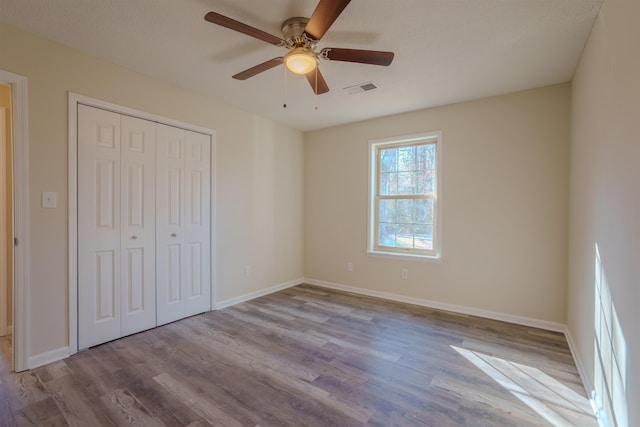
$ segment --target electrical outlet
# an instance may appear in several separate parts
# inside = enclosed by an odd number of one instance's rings
[[[250,277],[251,275],[251,266],[248,265],[244,267],[244,276],[246,277]]]
[[[347,267],[346,268],[348,272],[353,272],[353,264],[351,261],[347,263]]]
[[[404,279],[408,279],[409,273],[408,269],[406,268],[402,268],[401,271],[401,278]]]
[[[53,209],[57,208],[57,192],[42,192],[42,208]]]

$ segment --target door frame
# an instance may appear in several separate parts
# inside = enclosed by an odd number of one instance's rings
[[[7,271],[8,254],[6,252],[8,235],[12,234],[9,230],[6,223],[7,219],[6,212],[9,205],[13,210],[13,200],[7,200],[8,196],[6,189],[7,187],[6,173],[2,173],[0,168],[0,276],[0,308],[0,337],[4,336],[8,334],[7,314],[5,311],[8,305],[7,299],[9,283],[7,275],[2,273]],[[8,161],[7,157],[9,153],[6,146],[11,142],[6,140],[6,127],[11,125],[6,123],[6,107],[0,105],[0,165],[6,165]]]
[[[6,71],[0,69],[0,81],[11,86],[12,115],[13,171],[13,235],[18,243],[13,249],[14,272],[13,283],[13,370],[19,372],[28,369],[30,327],[29,317],[30,311],[30,255],[29,220],[30,215],[29,204],[28,118],[28,83],[26,77]]]
[[[215,225],[216,187],[215,159],[216,155],[216,132],[211,129],[179,121],[89,97],[68,91],[68,245],[69,290],[68,295],[69,319],[69,355],[78,353],[78,279],[77,266],[78,244],[77,192],[77,177],[78,173],[77,160],[77,145],[78,105],[84,105],[138,118],[208,135],[211,141],[210,166],[211,170],[210,225],[211,254],[210,267],[211,289],[211,309],[214,309],[216,301],[216,262],[217,258]]]

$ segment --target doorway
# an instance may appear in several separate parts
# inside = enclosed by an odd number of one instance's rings
[[[0,205],[4,212],[9,211],[9,217],[0,218],[0,223],[6,220],[10,225],[3,227],[8,237],[2,237],[0,244],[4,250],[1,255],[8,266],[6,270],[3,263],[0,275],[4,276],[8,269],[12,270],[6,286],[7,290],[0,297],[0,303],[6,302],[0,309],[0,315],[6,316],[7,332],[11,332],[11,344],[9,353],[14,352],[11,366],[14,371],[23,371],[29,368],[29,287],[29,270],[30,266],[29,251],[29,219],[28,152],[28,133],[27,78],[4,70],[0,70],[0,86],[9,92],[9,114],[4,110],[4,124],[5,130],[2,147],[5,153],[8,145],[10,150],[6,162],[0,158],[0,170],[6,184],[0,183],[4,190],[0,190]],[[7,126],[10,130],[9,144],[5,143]],[[9,261],[6,254],[12,254]],[[5,196],[8,191],[12,197]],[[5,204],[9,209],[4,209]]]
[[[11,86],[0,83],[0,370],[13,370],[13,341],[12,337],[13,321],[13,199],[12,133],[11,128],[12,119],[11,106]]]

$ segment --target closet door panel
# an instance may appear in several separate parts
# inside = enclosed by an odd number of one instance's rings
[[[211,145],[210,136],[194,132],[185,131],[185,173],[186,177],[185,202],[185,229],[187,274],[186,279],[186,316],[211,310],[211,281],[210,274],[211,256],[210,197],[211,192],[210,179],[210,155]]]
[[[119,337],[121,332],[120,321],[121,312],[119,279],[121,274],[120,223],[120,115],[91,107],[78,105],[78,300],[79,304],[78,317],[78,340],[80,350]]]
[[[156,324],[155,279],[155,153],[156,123],[127,116],[121,116],[121,145],[122,149],[121,186],[121,271],[122,336],[153,328]]]
[[[185,141],[185,132],[181,129],[159,124],[157,128],[156,149],[156,279],[157,324],[161,325],[185,317],[186,272],[184,266],[185,251],[184,220],[185,216],[184,171]]]

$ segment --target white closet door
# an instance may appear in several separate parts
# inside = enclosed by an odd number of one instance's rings
[[[211,141],[209,135],[185,131],[185,172],[186,180],[185,203],[185,245],[186,253],[185,260],[187,264],[186,291],[186,316],[204,312],[211,309],[211,287],[210,270],[211,257],[210,198],[211,190],[210,181],[210,159]]]
[[[157,125],[156,156],[156,262],[157,324],[161,325],[210,309],[210,177],[210,144],[209,137],[180,129],[164,125]]]
[[[121,174],[121,296],[122,336],[127,335],[151,328],[156,326],[155,275],[155,150],[156,126],[153,122],[127,116],[121,116],[121,157],[122,161]]]
[[[78,306],[78,318],[79,350],[120,337],[121,332],[119,278],[120,274],[120,115],[95,108],[78,105]]]
[[[156,280],[157,324],[161,325],[184,317],[185,307],[184,301],[185,295],[185,273],[183,268],[184,248],[184,235],[183,231],[184,217],[184,161],[185,143],[183,130],[159,124],[157,128],[156,151]]]

